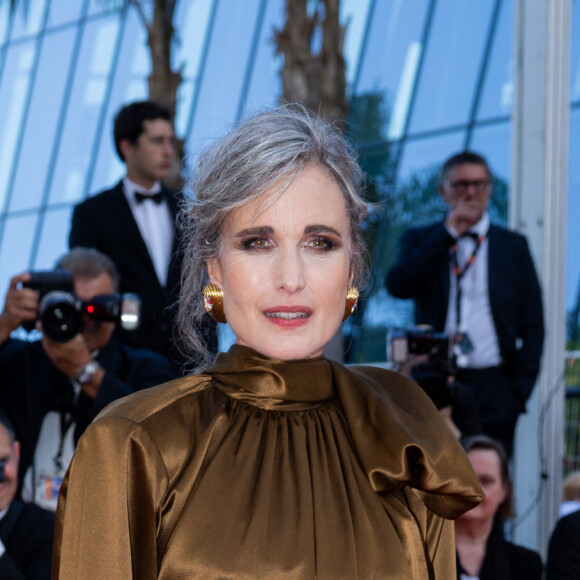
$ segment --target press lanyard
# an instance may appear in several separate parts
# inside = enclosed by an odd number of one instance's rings
[[[60,410],[60,440],[56,455],[53,459],[55,467],[58,472],[63,470],[62,456],[64,447],[64,443],[66,435],[69,429],[74,421],[72,412],[67,412]]]
[[[461,304],[462,292],[460,282],[465,274],[474,262],[477,254],[486,237],[485,235],[478,236],[475,232],[467,232],[460,237],[470,237],[474,239],[477,244],[462,269],[459,265],[457,254],[457,241],[450,249],[451,258],[453,262],[453,272],[456,278],[456,326],[458,330],[460,329],[461,317]]]

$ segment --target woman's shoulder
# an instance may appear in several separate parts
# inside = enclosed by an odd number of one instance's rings
[[[121,462],[135,456],[135,449],[147,449],[148,457],[158,457],[165,466],[165,470],[172,473],[176,472],[189,456],[203,448],[208,435],[223,415],[227,404],[227,397],[212,386],[211,376],[203,375],[192,375],[135,393],[112,403],[101,412],[83,434],[77,447],[77,455],[87,454],[89,458],[96,448],[106,449]]]
[[[334,365],[335,372],[343,374],[346,379],[358,384],[374,396],[378,396],[396,407],[406,407],[411,404],[415,410],[417,405],[426,406],[429,413],[434,409],[434,405],[423,389],[414,381],[403,375],[379,365],[356,365],[350,366]]]
[[[197,374],[184,377],[153,387],[142,390],[117,400],[108,405],[97,417],[95,421],[118,419],[138,423],[143,423],[155,416],[164,415],[174,412],[176,407],[194,405],[209,391],[212,384],[210,375]]]

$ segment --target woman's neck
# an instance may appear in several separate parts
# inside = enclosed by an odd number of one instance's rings
[[[455,522],[455,530],[456,540],[461,539],[464,543],[473,544],[486,543],[489,536],[493,528],[493,520],[473,520],[458,518]]]
[[[493,527],[493,521],[468,520],[464,521],[459,517],[455,522],[455,529],[456,547],[461,565],[468,574],[472,576],[478,577],[486,554],[486,544]]]

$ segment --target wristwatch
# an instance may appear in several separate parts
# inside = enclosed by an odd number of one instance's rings
[[[75,379],[79,384],[84,385],[91,382],[94,378],[99,369],[100,365],[97,361],[94,360],[79,367]]]

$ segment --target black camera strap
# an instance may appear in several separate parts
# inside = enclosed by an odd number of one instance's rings
[[[73,390],[70,396],[66,398],[66,402],[64,406],[60,411],[60,433],[59,444],[56,455],[53,459],[56,468],[59,472],[63,470],[62,457],[64,449],[64,445],[67,433],[75,421],[74,413],[74,409],[77,397],[76,391],[74,385],[70,385]]]
[[[462,268],[459,265],[457,254],[457,241],[450,249],[450,253],[453,265],[453,271],[456,278],[456,327],[459,332],[461,321],[461,303],[462,297],[461,280],[474,262],[478,252],[486,238],[486,235],[480,236],[474,232],[466,232],[459,237],[471,237],[475,242],[475,247],[473,251]]]

